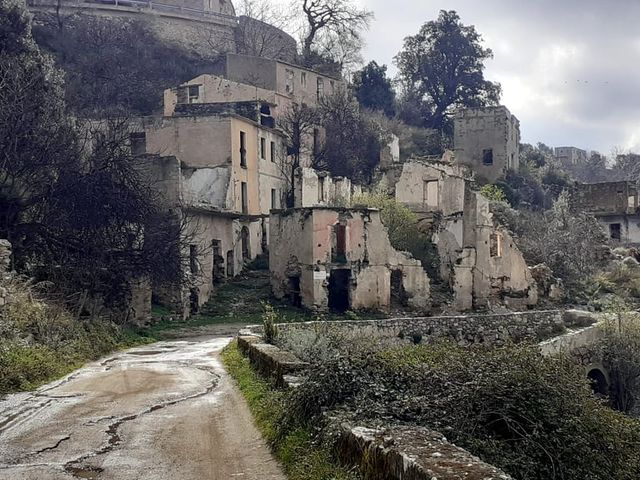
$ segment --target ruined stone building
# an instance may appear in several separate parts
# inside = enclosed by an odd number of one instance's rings
[[[588,184],[579,184],[574,187],[572,194],[572,200],[575,207],[592,214],[597,218],[606,234],[612,242],[624,244],[640,244],[640,206],[637,187],[634,181],[617,181]]]
[[[456,161],[464,165],[470,166],[477,176],[490,182],[494,182],[505,175],[510,168],[516,172],[519,168],[519,157],[520,131],[518,119],[503,106],[464,109],[458,112],[454,119],[454,148]]]
[[[574,147],[567,146],[569,147],[555,147],[554,152],[555,157],[562,165],[567,166],[578,165],[586,163],[588,159],[588,155],[587,151]]]
[[[459,311],[503,305],[510,308],[520,309],[535,305],[537,301],[536,284],[521,253],[516,246],[510,233],[495,221],[491,212],[489,201],[478,192],[472,189],[472,176],[468,168],[451,161],[451,155],[446,153],[443,159],[432,158],[407,162],[382,168],[381,185],[394,195],[397,201],[409,207],[418,217],[422,231],[431,238],[437,249],[440,261],[440,276],[453,290],[453,308]]]
[[[393,306],[427,310],[429,306],[429,279],[420,262],[404,252],[398,252],[390,244],[387,233],[377,210],[362,208],[312,207],[290,209],[272,212],[270,222],[270,268],[272,289],[276,298],[287,298],[295,305],[319,310],[378,309],[387,310]]]

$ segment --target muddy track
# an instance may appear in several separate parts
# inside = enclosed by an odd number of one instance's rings
[[[90,365],[33,393],[12,395],[0,402],[0,479],[107,479],[112,480],[150,479],[226,479],[238,477],[245,479],[285,479],[252,422],[246,405],[220,364],[217,354],[229,339],[201,340],[164,342],[120,353]]]

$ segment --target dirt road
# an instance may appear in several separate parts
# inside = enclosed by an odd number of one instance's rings
[[[250,414],[241,396],[221,366],[217,355],[229,339],[213,339],[163,342],[122,352],[79,370],[65,379],[48,385],[32,393],[11,395],[0,402],[0,480],[104,479],[109,480],[285,480],[284,476],[252,422]]]

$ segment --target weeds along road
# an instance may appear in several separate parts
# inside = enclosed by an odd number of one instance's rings
[[[11,395],[0,401],[0,480],[104,479],[109,480],[210,480],[281,480],[285,478],[254,425],[246,404],[221,365],[218,355],[230,338],[163,342],[118,353],[82,368],[63,380],[47,385],[34,392]]]

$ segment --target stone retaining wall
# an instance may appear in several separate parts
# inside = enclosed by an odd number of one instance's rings
[[[355,464],[359,466],[365,480],[458,480],[462,479],[477,480],[512,480],[510,476],[449,442],[442,434],[420,427],[397,426],[379,430],[375,430],[361,427],[352,428],[344,427],[338,444],[338,453],[342,461],[348,464]]]
[[[279,335],[295,330],[307,330],[330,333],[405,339],[417,343],[426,339],[449,338],[462,345],[477,344],[500,345],[510,342],[538,342],[558,335],[564,332],[566,328],[562,311],[532,311],[501,314],[430,317],[402,318],[371,320],[287,323],[278,325]],[[262,330],[262,326],[250,326],[247,330],[259,335]]]

